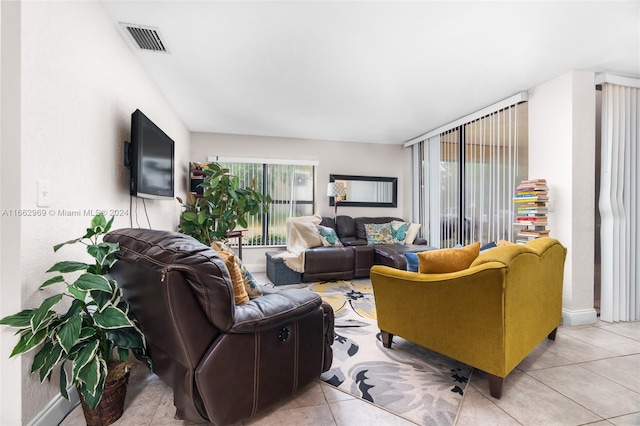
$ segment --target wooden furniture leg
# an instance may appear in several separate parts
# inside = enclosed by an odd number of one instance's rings
[[[490,395],[496,399],[500,399],[501,395],[502,386],[503,384],[504,378],[500,377],[490,374],[488,374],[488,378],[490,391]]]
[[[392,344],[393,336],[393,334],[391,334],[382,330],[381,331],[381,339],[384,347],[386,348],[390,348]]]
[[[555,340],[556,339],[557,327],[548,335],[548,339],[553,340]]]

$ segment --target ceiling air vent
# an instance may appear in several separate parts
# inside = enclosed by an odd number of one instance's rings
[[[135,43],[138,48],[142,50],[161,52],[168,52],[165,43],[162,39],[158,30],[158,28],[154,27],[138,25],[134,24],[120,23],[122,27]]]

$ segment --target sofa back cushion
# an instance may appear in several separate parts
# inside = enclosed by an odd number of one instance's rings
[[[353,218],[349,216],[337,216],[335,222],[336,230],[338,235],[340,239],[347,238],[352,238],[356,237],[356,226]]]

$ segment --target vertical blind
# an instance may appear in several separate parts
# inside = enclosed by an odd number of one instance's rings
[[[484,110],[485,115],[471,119],[418,143],[419,147],[413,149],[414,155],[421,155],[420,160],[413,162],[418,176],[414,176],[414,199],[417,203],[417,211],[424,230],[424,235],[433,246],[446,247],[478,241],[485,243],[502,239],[513,240],[513,198],[518,182],[527,176],[528,139],[527,134],[527,104],[516,102],[510,105],[500,104],[498,109],[491,112]]]
[[[602,108],[601,173],[599,206],[601,218],[601,318],[605,321],[627,321],[640,320],[640,276],[637,266],[640,262],[638,203],[638,196],[640,157],[638,146],[640,139],[640,80],[635,87],[631,87],[609,83],[603,84]]]

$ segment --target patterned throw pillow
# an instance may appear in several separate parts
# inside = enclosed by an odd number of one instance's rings
[[[212,248],[218,252],[227,252],[232,254],[234,259],[240,269],[242,279],[244,286],[249,298],[253,299],[263,295],[262,289],[260,287],[257,282],[247,269],[239,258],[235,254],[230,247],[223,242],[219,241],[214,241],[211,245]]]
[[[418,253],[419,265],[419,273],[447,273],[460,271],[469,268],[470,264],[479,256],[480,242],[478,242],[459,248],[452,248],[426,251]]]
[[[335,230],[333,228],[320,225],[315,225],[319,233],[321,242],[323,246],[327,247],[334,246],[343,246],[343,245],[337,235]]]
[[[391,223],[378,224],[368,223],[364,224],[367,238],[367,242],[369,245],[382,244],[394,244],[395,240],[392,233]]]
[[[225,265],[226,265],[231,279],[234,295],[234,300],[236,305],[240,305],[249,301],[249,297],[245,288],[240,269],[234,258],[234,254],[230,252],[222,251],[218,252],[218,254],[224,261]]]
[[[407,237],[407,234],[410,224],[405,222],[399,221],[391,221],[391,230],[394,241],[395,244],[404,245]]]

